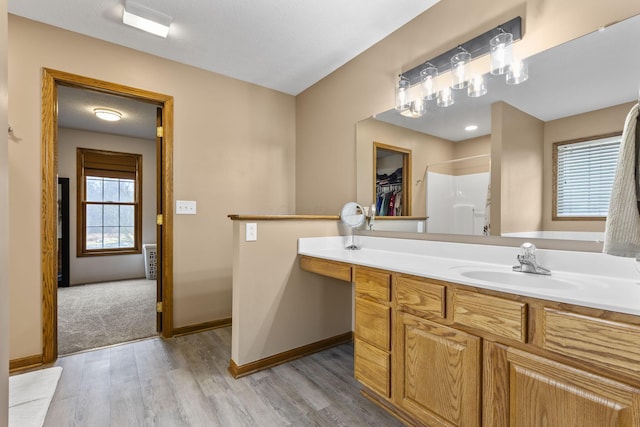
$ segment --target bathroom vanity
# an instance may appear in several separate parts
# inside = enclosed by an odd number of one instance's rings
[[[631,261],[601,254],[540,250],[541,262],[552,270],[551,277],[510,271],[519,248],[361,237],[362,251],[344,251],[342,238],[299,239],[300,266],[305,270],[355,283],[355,378],[363,384],[363,393],[411,425],[444,426],[640,426],[640,276]]]

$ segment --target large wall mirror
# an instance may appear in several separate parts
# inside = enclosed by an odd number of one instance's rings
[[[640,39],[640,16],[636,16],[527,58],[530,79],[519,85],[504,85],[504,76],[486,75],[488,93],[477,99],[454,93],[455,103],[448,107],[439,107],[429,101],[424,116],[417,118],[403,117],[394,108],[357,123],[357,200],[364,205],[370,205],[373,172],[372,155],[374,141],[412,150],[412,215],[428,216],[426,232],[600,241],[603,237],[605,224],[604,219],[557,220],[553,214],[553,146],[556,142],[590,138],[622,131],[626,115],[638,99],[640,80],[640,52],[635,42]]]

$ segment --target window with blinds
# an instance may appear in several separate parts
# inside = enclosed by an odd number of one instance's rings
[[[553,147],[554,169],[554,206],[553,219],[605,219],[608,213],[609,202],[617,163],[621,137],[620,133],[588,140],[572,141],[555,143]]]
[[[135,253],[141,253],[141,207],[142,155],[77,148],[78,176],[78,256]]]

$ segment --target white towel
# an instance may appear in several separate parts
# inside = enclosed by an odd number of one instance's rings
[[[636,154],[636,127],[638,116],[638,103],[632,107],[626,118],[620,147],[618,163],[614,180],[605,230],[605,239],[603,252],[612,255],[630,257],[636,257],[640,252],[640,215],[638,211],[638,201],[636,193],[636,156],[640,153]]]

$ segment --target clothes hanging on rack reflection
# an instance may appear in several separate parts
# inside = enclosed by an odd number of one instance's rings
[[[397,183],[395,184],[384,184],[376,186],[377,197],[376,198],[376,212],[381,216],[402,216],[402,183]]]

